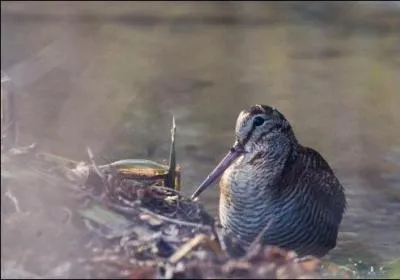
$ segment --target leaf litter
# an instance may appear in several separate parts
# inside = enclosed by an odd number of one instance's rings
[[[41,178],[41,188],[63,189],[70,194],[74,206],[58,204],[59,214],[63,213],[62,224],[77,227],[84,237],[75,247],[80,247],[80,255],[76,256],[74,261],[66,261],[48,266],[47,271],[35,271],[35,276],[47,278],[51,277],[118,278],[142,279],[151,278],[165,279],[176,278],[288,278],[319,278],[323,276],[321,269],[321,260],[311,257],[301,259],[293,252],[255,243],[244,257],[236,258],[226,249],[235,242],[227,243],[219,237],[221,228],[215,219],[209,215],[202,205],[187,198],[180,193],[180,169],[175,163],[174,143],[171,150],[170,164],[166,166],[147,160],[124,160],[101,166],[96,164],[92,151],[88,148],[88,162],[77,162],[37,151],[37,149],[27,149],[12,153],[6,154],[5,167],[9,174],[15,174],[14,182],[20,181],[19,193],[23,190],[24,195],[35,190],[28,185],[34,182],[33,177]],[[10,221],[11,216],[29,212],[28,206],[18,200],[16,193],[12,200],[19,210],[12,210],[12,215],[4,218]],[[20,176],[22,170],[26,173],[32,172],[31,176]],[[12,184],[6,184],[8,194],[13,188]],[[60,236],[65,233],[65,229],[59,229]],[[170,172],[170,166],[175,167],[175,172]]]
[[[221,227],[216,219],[209,215],[200,203],[193,201],[181,194],[180,167],[176,164],[175,141],[175,120],[173,119],[171,134],[171,146],[168,166],[146,159],[125,159],[104,165],[97,165],[93,151],[88,147],[88,162],[78,162],[41,151],[35,143],[25,147],[17,146],[13,130],[8,145],[2,145],[2,209],[1,213],[2,225],[2,245],[2,278],[113,278],[136,279],[207,278],[240,278],[305,279],[337,276],[343,278],[350,278],[355,275],[352,271],[313,257],[298,258],[296,253],[271,246],[262,246],[256,241],[242,258],[235,257],[235,238],[221,237]],[[2,123],[7,110],[2,108]],[[5,117],[8,122],[14,123],[12,117]]]

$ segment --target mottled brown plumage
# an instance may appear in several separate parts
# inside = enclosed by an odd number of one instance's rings
[[[274,245],[293,250],[302,255],[322,256],[335,247],[338,231],[346,205],[346,201],[343,188],[328,164],[318,152],[310,148],[302,146],[297,140],[289,123],[283,115],[277,110],[265,105],[254,105],[247,111],[242,111],[239,115],[236,123],[235,136],[236,140],[231,150],[194,193],[193,197],[197,196],[219,176],[223,173],[220,183],[220,196],[219,215],[226,234],[236,236],[239,240],[242,247],[247,248],[260,232],[268,225],[268,229],[261,239],[264,244]]]

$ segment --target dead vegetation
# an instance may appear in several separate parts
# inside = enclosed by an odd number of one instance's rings
[[[165,166],[149,160],[127,159],[104,165],[98,165],[92,152],[88,147],[88,162],[78,162],[42,152],[36,144],[24,147],[18,147],[12,130],[12,141],[3,146],[3,140],[9,140],[10,130],[5,130],[2,138],[1,211],[2,235],[2,278],[125,278],[133,279],[210,278],[252,278],[293,279],[315,278],[342,274],[346,279],[351,276],[350,272],[331,265],[326,269],[320,260],[312,257],[298,258],[296,253],[269,246],[261,246],[256,240],[244,257],[236,258],[232,255],[236,242],[228,237],[221,238],[221,228],[216,220],[206,212],[202,205],[183,196],[180,192],[180,168],[176,165],[175,148],[175,123],[173,122],[169,165]],[[8,123],[16,121],[6,113],[9,108],[1,111]]]
[[[220,238],[220,226],[203,208],[201,204],[191,201],[165,183],[165,176],[154,175],[157,171],[141,173],[143,165],[139,169],[137,161],[130,161],[131,166],[130,173],[124,161],[124,173],[119,172],[120,165],[96,166],[92,157],[91,163],[78,163],[71,169],[71,162],[46,154],[38,152],[32,147],[19,152],[15,147],[12,154],[8,153],[3,158],[2,178],[9,182],[2,185],[2,227],[5,240],[16,239],[6,235],[33,225],[36,230],[45,231],[46,224],[50,224],[49,233],[57,228],[56,232],[46,236],[47,240],[39,242],[33,237],[36,233],[26,236],[27,232],[17,235],[28,240],[18,252],[32,252],[20,263],[27,266],[19,269],[19,275],[23,278],[22,271],[42,277],[63,277],[148,279],[191,278],[318,278],[322,277],[328,270],[322,270],[322,261],[312,257],[299,259],[294,252],[289,252],[273,247],[263,247],[256,243],[244,258],[232,258]],[[48,258],[41,261],[42,269],[29,269],[44,252]],[[5,244],[6,252],[14,250],[10,244]],[[40,247],[46,242],[53,245],[44,249]],[[62,242],[56,241],[57,237],[64,238]],[[4,207],[8,204],[8,214]],[[13,258],[17,262],[22,258]],[[45,195],[40,189],[47,191]],[[169,173],[166,168],[164,175]]]

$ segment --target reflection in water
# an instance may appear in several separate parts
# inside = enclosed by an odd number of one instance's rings
[[[359,7],[331,6],[321,12],[297,9],[292,7],[240,3],[172,6],[142,5],[126,2],[110,7],[108,3],[88,4],[53,4],[10,3],[2,9],[2,32],[1,49],[2,67],[14,80],[20,93],[17,97],[22,142],[38,141],[47,151],[78,159],[84,159],[86,144],[110,160],[128,157],[149,157],[156,160],[168,157],[170,121],[173,113],[176,117],[178,158],[183,170],[183,189],[188,195],[222,157],[232,143],[234,123],[240,110],[258,102],[279,108],[290,120],[301,142],[320,151],[337,172],[347,189],[350,209],[343,223],[343,231],[356,233],[359,243],[366,242],[368,250],[384,259],[398,255],[400,241],[396,234],[399,229],[400,198],[398,189],[384,174],[398,173],[398,167],[384,160],[400,143],[400,130],[394,129],[399,122],[400,84],[399,76],[400,62],[399,17],[371,13]],[[218,204],[217,188],[210,188],[201,198],[215,214]],[[328,13],[332,16],[314,17],[315,13],[319,15]]]

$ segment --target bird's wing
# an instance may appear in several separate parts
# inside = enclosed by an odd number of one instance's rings
[[[298,187],[302,188],[304,192],[310,192],[316,199],[315,203],[321,205],[320,209],[325,209],[325,214],[332,222],[337,223],[342,219],[343,212],[346,207],[346,202],[344,194],[344,189],[338,179],[329,165],[318,152],[310,148],[304,148],[302,159],[302,163],[304,167],[302,174],[297,182]]]

